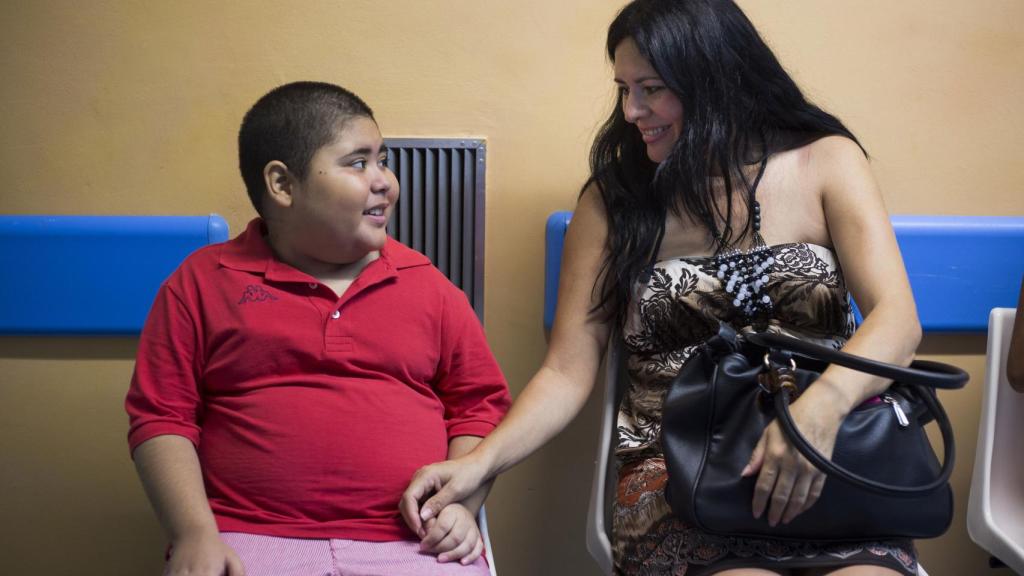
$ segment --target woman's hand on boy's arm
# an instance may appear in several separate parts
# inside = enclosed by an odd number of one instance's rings
[[[468,501],[480,492],[481,487],[489,485],[484,476],[487,466],[479,464],[474,454],[454,460],[448,460],[428,465],[418,470],[414,476],[409,486],[403,494],[399,503],[399,510],[409,528],[422,538],[426,536],[426,523],[437,516],[435,510],[442,510],[451,503]],[[421,500],[426,502],[421,508]],[[432,505],[428,505],[431,501],[437,501]]]
[[[462,504],[454,503],[445,507],[438,516],[427,521],[425,525],[426,535],[421,542],[420,551],[438,555],[438,561],[443,563],[457,561],[464,565],[474,563],[483,551],[484,545],[474,513]]]
[[[421,539],[421,550],[438,555],[441,562],[460,561],[464,564],[473,563],[483,551],[483,543],[476,521],[476,516],[482,506],[491,486],[492,481],[475,481],[470,483],[476,488],[457,494],[450,504],[445,505],[437,515],[426,520],[421,520],[419,512],[418,498],[410,498],[404,494],[399,509],[410,528],[414,530]],[[454,459],[469,453],[481,442],[481,438],[473,436],[455,436],[449,442],[448,457]],[[424,468],[436,468],[455,463],[448,461],[434,464]],[[417,471],[417,477],[424,471]]]

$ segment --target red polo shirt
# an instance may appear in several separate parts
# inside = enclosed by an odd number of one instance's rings
[[[125,405],[130,417],[129,443],[132,450],[147,439],[166,434],[185,436],[197,447],[209,501],[221,530],[290,537],[335,538],[381,541],[413,538],[397,512],[398,499],[417,467],[446,458],[448,439],[461,435],[486,436],[502,418],[510,402],[507,385],[487,345],[482,329],[465,296],[422,255],[391,239],[341,297],[310,276],[275,259],[263,238],[263,223],[257,218],[235,240],[195,251],[162,286],[142,332],[135,371]]]

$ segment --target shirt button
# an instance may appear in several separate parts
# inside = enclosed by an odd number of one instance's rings
[[[338,310],[336,310],[331,313],[331,318],[336,320],[337,319],[340,317],[340,311]]]
[[[308,285],[310,289],[316,289],[318,286],[318,284],[316,283],[309,283]]]

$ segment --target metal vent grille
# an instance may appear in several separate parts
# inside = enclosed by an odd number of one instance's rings
[[[443,139],[387,138],[386,143],[390,150],[388,165],[398,178],[401,191],[398,203],[388,227],[389,234],[402,243],[425,254],[441,272],[465,292],[478,317],[483,321],[483,257],[484,227],[485,141],[478,139]]]

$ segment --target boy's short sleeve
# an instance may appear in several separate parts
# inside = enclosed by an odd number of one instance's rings
[[[200,429],[197,423],[197,414],[201,399],[198,387],[195,361],[200,347],[196,325],[186,306],[168,285],[164,284],[159,291],[141,333],[135,369],[125,403],[130,423],[128,438],[130,450],[149,439],[161,435],[178,435],[188,438],[195,446],[199,443]]]
[[[511,403],[507,383],[489,347],[482,327],[463,293],[453,287],[446,298],[442,323],[442,352],[436,388],[445,408],[445,418],[448,438],[465,435],[484,437],[502,420]]]

